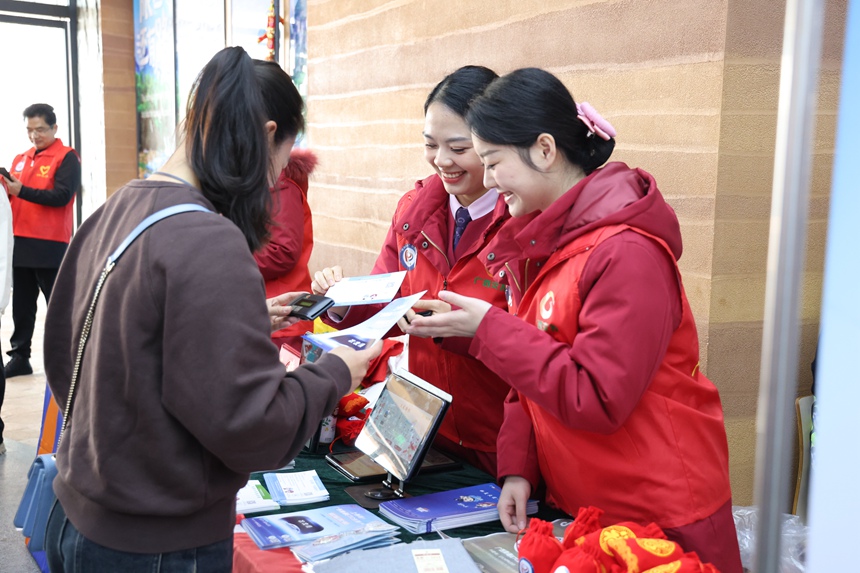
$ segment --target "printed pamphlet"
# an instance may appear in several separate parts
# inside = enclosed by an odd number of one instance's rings
[[[249,514],[280,509],[280,505],[276,502],[272,500],[268,492],[258,480],[249,480],[247,484],[237,492],[236,503],[236,510],[238,514]]]
[[[336,306],[346,306],[361,305],[390,302],[396,296],[405,277],[407,271],[399,271],[391,273],[356,277],[346,277],[328,289],[325,296],[333,300]]]
[[[265,473],[263,476],[272,499],[280,505],[291,505],[313,503],[329,500],[329,493],[323,485],[315,469],[309,471],[286,473]]]
[[[383,502],[379,507],[380,514],[392,520],[414,534],[428,533],[438,529],[442,530],[498,520],[497,504],[501,490],[495,483],[487,483],[448,491]],[[527,514],[537,513],[537,500],[528,500]]]
[[[355,504],[345,504],[304,510],[299,512],[277,514],[247,518],[242,521],[242,527],[261,549],[268,549],[280,547],[293,547],[321,540],[318,546],[337,545],[343,552],[353,548],[353,543],[366,547],[373,541],[393,543],[397,541],[394,536],[399,528],[385,522],[367,510]],[[323,558],[316,554],[317,559]]]

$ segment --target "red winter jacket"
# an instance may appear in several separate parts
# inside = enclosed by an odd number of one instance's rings
[[[415,188],[400,199],[381,252],[371,272],[377,274],[408,270],[398,296],[407,296],[427,289],[424,298],[436,300],[438,291],[446,289],[483,299],[502,309],[507,307],[504,288],[491,278],[477,256],[478,252],[489,243],[504,222],[510,218],[505,203],[499,198],[486,229],[480,237],[466,249],[452,266],[448,258],[450,208],[449,196],[437,174],[417,183]],[[495,452],[497,434],[502,422],[504,400],[510,388],[494,373],[467,353],[469,338],[447,338],[440,345],[427,338],[410,337],[409,371],[452,395],[453,400],[439,431],[448,439],[469,449],[485,452]],[[381,305],[353,306],[342,323],[333,325],[342,328],[359,323],[379,310]],[[401,334],[396,326],[389,335]]]
[[[312,216],[307,198],[309,178],[317,163],[317,158],[313,152],[303,149],[293,149],[288,166],[282,172],[272,193],[273,223],[270,229],[270,241],[255,253],[254,257],[265,280],[266,297],[270,298],[286,292],[310,291],[311,280],[308,263],[313,247],[313,231]],[[296,337],[313,330],[313,322],[303,321],[272,334],[276,342]]]
[[[582,506],[595,505],[604,509],[606,523],[628,520],[670,528],[686,525],[710,515],[729,500],[728,449],[718,391],[698,370],[698,342],[693,318],[685,296],[676,263],[682,252],[678,220],[661,196],[651,175],[614,162],[585,178],[541,214],[512,220],[481,255],[497,278],[510,286],[512,315],[492,308],[480,325],[469,351],[514,387],[506,405],[506,417],[499,439],[499,475],[521,475],[536,486],[541,476],[547,485],[548,500],[572,515]]]

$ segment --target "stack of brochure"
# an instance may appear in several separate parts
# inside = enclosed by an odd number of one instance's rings
[[[265,473],[263,476],[272,500],[282,506],[314,503],[329,500],[329,493],[322,483],[315,470],[289,473]]]
[[[261,549],[289,547],[296,556],[305,561],[319,561],[356,549],[381,547],[400,542],[396,535],[399,528],[383,521],[367,510],[355,504],[345,504],[295,512],[247,518],[242,521],[242,527]]]
[[[492,521],[499,519],[497,505],[501,490],[497,484],[488,483],[438,493],[384,502],[379,505],[379,513],[415,534],[420,534]],[[537,500],[528,500],[527,514],[537,513]]]
[[[248,514],[276,510],[281,506],[275,501],[273,501],[270,495],[258,480],[249,480],[247,484],[237,492],[236,503],[236,510],[238,514]]]

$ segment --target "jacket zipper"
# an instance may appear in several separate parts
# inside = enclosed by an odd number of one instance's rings
[[[451,267],[450,261],[449,261],[445,252],[428,237],[424,231],[421,231],[421,235],[435,248],[443,255],[449,268]]]

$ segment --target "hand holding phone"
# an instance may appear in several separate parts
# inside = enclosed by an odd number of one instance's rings
[[[288,303],[292,308],[290,316],[298,317],[304,320],[313,320],[319,316],[335,303],[332,299],[320,295],[310,294],[305,294]]]
[[[6,179],[12,181],[12,177],[11,175],[6,168],[2,167],[0,167],[0,175],[4,176]]]

